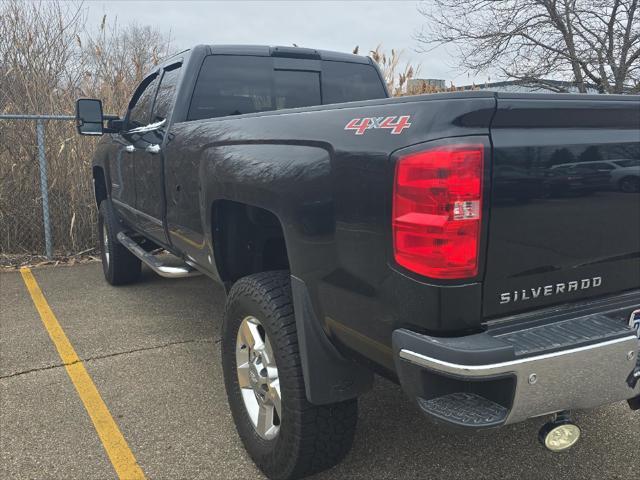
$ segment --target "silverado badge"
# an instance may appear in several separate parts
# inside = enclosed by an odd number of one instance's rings
[[[559,295],[600,287],[603,280],[601,276],[590,278],[586,278],[577,280],[546,285],[541,285],[536,287],[505,292],[500,294],[500,304],[505,304],[533,300],[542,297]]]

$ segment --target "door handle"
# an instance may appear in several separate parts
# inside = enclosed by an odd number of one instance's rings
[[[126,145],[124,149],[127,153],[134,153],[136,150],[135,146],[133,145]]]
[[[162,150],[161,149],[160,145],[156,144],[151,144],[146,147],[145,150],[147,153],[156,154],[160,152]]]

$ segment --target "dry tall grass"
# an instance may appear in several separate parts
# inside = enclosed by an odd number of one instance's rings
[[[105,17],[97,28],[88,31],[84,7],[80,3],[50,2],[30,3],[17,0],[6,0],[0,4],[0,113],[73,115],[76,99],[80,97],[102,98],[106,112],[122,112],[132,91],[149,69],[168,53],[171,44],[166,36],[151,28],[133,24],[121,26]],[[48,166],[48,182],[54,249],[59,256],[95,247],[95,208],[93,202],[90,167],[95,141],[77,136],[73,122],[49,121],[46,125],[46,154]],[[42,254],[44,248],[41,197],[34,121],[0,121],[0,255],[17,254]]]
[[[103,18],[99,26],[87,26],[85,10],[81,3],[58,1],[28,3],[17,0],[5,0],[0,3],[0,113],[73,115],[76,99],[80,97],[101,98],[106,113],[122,113],[131,93],[147,72],[170,52],[171,45],[168,37],[150,27],[131,24],[119,26],[115,20]],[[58,256],[86,250],[95,246],[95,210],[90,168],[95,139],[78,137],[72,122],[50,121],[46,125],[46,154],[48,166],[48,185],[54,249]],[[34,121],[0,121],[0,263],[13,263],[17,255],[35,255],[44,253],[42,208]],[[380,66],[390,92],[394,95],[434,93],[438,90],[428,86],[409,92],[406,83],[417,75],[420,67],[404,61],[403,52],[393,49],[388,53],[379,46],[368,53]]]
[[[410,81],[417,78],[421,70],[422,66],[405,59],[405,52],[402,50],[392,49],[386,52],[380,43],[377,47],[369,52],[369,56],[377,63],[381,71],[388,90],[392,96],[401,96],[427,94],[461,91],[464,89],[456,86],[453,83],[443,88],[432,85],[425,81],[419,82],[415,82],[410,86]],[[357,45],[353,50],[354,55],[359,53],[359,48]]]

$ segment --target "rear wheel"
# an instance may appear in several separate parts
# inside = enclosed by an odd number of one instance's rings
[[[288,272],[266,272],[242,278],[231,289],[227,302],[222,335],[222,359],[226,389],[230,407],[239,435],[248,453],[259,468],[271,479],[297,479],[330,468],[342,460],[352,445],[357,419],[357,399],[329,405],[316,406],[309,403],[306,397],[292,304],[289,276]]]
[[[121,285],[134,282],[139,278],[141,270],[141,261],[122,245],[117,241],[118,223],[113,208],[109,200],[103,200],[100,205],[98,220],[98,234],[100,239],[101,255],[104,276],[108,283],[112,285]]]

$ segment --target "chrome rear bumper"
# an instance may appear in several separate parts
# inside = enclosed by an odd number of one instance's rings
[[[632,398],[640,395],[640,382],[632,389],[628,379],[634,373],[640,349],[640,344],[635,334],[624,337],[576,348],[514,360],[487,364],[467,365],[448,362],[406,349],[400,349],[399,358],[434,373],[472,382],[495,379],[505,375],[515,377],[515,390],[511,407],[504,423],[508,424],[564,410],[591,408]]]
[[[434,337],[399,328],[393,332],[393,349],[398,377],[404,390],[428,416],[447,423],[469,428],[488,428],[521,421],[530,418],[572,409],[587,409],[628,399],[632,408],[640,408],[640,341],[631,321],[640,305],[640,291],[634,291],[574,307],[556,308],[491,322],[485,332],[459,337]]]

